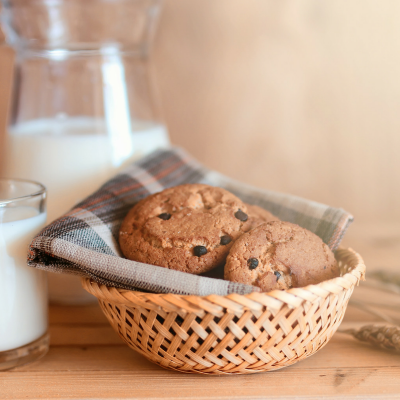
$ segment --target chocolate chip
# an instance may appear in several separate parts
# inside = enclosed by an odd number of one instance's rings
[[[275,276],[277,277],[276,280],[279,281],[277,280],[281,277],[281,273],[277,271],[274,271]]]
[[[207,254],[207,248],[204,246],[195,246],[193,250],[195,256],[200,257],[203,255]]]
[[[226,235],[225,235],[220,238],[220,243],[221,245],[225,245],[229,244],[232,240],[230,236]]]
[[[163,220],[169,220],[171,218],[171,214],[167,213],[163,213],[157,216],[159,217],[159,218]]]
[[[234,214],[236,218],[243,222],[247,221],[248,217],[248,215],[241,210],[240,209]]]
[[[326,269],[326,266],[324,266],[324,269]]]
[[[254,258],[250,258],[248,261],[248,266],[250,270],[252,270],[256,268],[257,268],[257,267],[259,263],[258,259]]]

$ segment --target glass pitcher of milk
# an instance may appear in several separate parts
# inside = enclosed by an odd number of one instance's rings
[[[75,204],[96,190],[99,186],[129,163],[157,149],[169,145],[168,133],[162,121],[154,89],[148,57],[161,2],[155,0],[31,0],[3,0],[2,19],[8,41],[16,51],[16,67],[10,120],[4,153],[3,176],[42,181],[48,190],[48,223],[67,211]],[[49,278],[50,299],[57,302],[78,303],[85,301],[87,293],[81,290],[79,278],[52,274]]]

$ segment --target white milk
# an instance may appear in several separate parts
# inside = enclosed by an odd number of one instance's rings
[[[47,331],[47,288],[46,273],[27,266],[26,261],[28,246],[33,236],[46,224],[46,213],[39,214],[34,208],[26,207],[10,208],[0,209],[0,351],[7,351],[30,343],[42,336]]]
[[[5,151],[6,159],[5,169],[3,176],[13,178],[29,179],[43,183],[47,187],[48,197],[47,204],[48,223],[60,216],[97,189],[105,182],[128,164],[159,148],[165,148],[169,146],[168,134],[164,126],[150,122],[133,121],[129,123],[114,121],[107,126],[104,120],[85,117],[66,118],[62,116],[58,119],[42,119],[13,126],[9,133]],[[77,304],[95,300],[96,299],[82,289],[79,278],[73,276],[53,274],[49,275],[49,295],[51,302]]]
[[[49,222],[62,215],[77,203],[96,190],[106,181],[131,162],[136,160],[158,148],[168,147],[169,143],[167,131],[163,125],[143,122],[131,123],[132,132],[127,138],[107,135],[105,124],[102,120],[83,117],[64,120],[38,120],[17,125],[11,129],[6,146],[6,163],[4,176],[8,177],[34,180],[42,183],[46,186],[48,193],[48,201],[47,206]]]

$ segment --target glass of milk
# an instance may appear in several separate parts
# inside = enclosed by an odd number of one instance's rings
[[[49,341],[48,332],[47,281],[45,272],[27,266],[27,259],[28,247],[31,240],[44,226],[46,222],[46,190],[44,186],[36,182],[11,179],[0,179],[0,371],[8,369],[34,361],[43,356],[48,351]]]
[[[155,150],[169,145],[168,133],[161,117],[152,77],[149,55],[160,5],[159,0],[58,0],[54,1],[42,0],[29,1],[3,0],[2,19],[8,41],[16,50],[16,64],[12,106],[6,143],[0,162],[4,160],[0,175],[11,177],[40,180],[46,185],[48,192],[48,223],[57,218],[94,191],[128,164]],[[82,289],[78,278],[65,275],[49,274],[50,301],[61,303],[83,303],[95,299]]]

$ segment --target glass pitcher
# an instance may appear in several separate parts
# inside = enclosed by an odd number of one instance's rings
[[[10,121],[3,156],[4,162],[0,176],[42,181],[48,189],[48,223],[60,216],[92,192],[126,165],[156,149],[169,146],[168,132],[162,121],[152,80],[149,54],[161,1],[152,0],[3,0],[2,21],[8,42],[16,51],[16,63]],[[50,299],[59,302],[81,303],[86,297],[77,277],[50,275]]]

